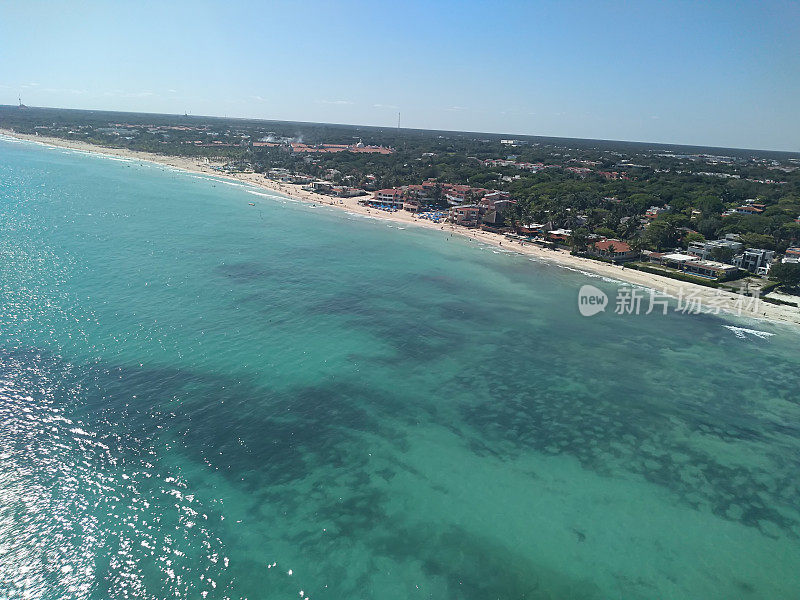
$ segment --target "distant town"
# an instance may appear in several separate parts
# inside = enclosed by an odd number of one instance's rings
[[[763,151],[683,147],[653,144],[320,124],[31,108],[21,105],[0,108],[0,128],[24,134],[80,141],[96,145],[193,158],[210,163],[221,173],[256,173],[276,182],[299,185],[309,192],[336,198],[359,198],[360,203],[379,211],[405,211],[425,220],[500,233],[512,241],[568,250],[574,254],[671,278],[732,291],[758,292],[768,302],[798,306],[800,279],[800,154]]]

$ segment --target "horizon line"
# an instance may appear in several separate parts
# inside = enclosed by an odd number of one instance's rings
[[[436,129],[409,127],[400,127],[389,125],[372,125],[352,123],[340,123],[316,121],[297,121],[251,117],[240,117],[209,115],[169,113],[130,111],[88,108],[73,108],[24,105],[24,110],[37,109],[125,114],[165,116],[173,116],[183,118],[225,119],[246,121],[284,123],[311,125],[326,125],[350,127],[362,127],[400,131],[416,131],[500,136],[517,136],[561,140],[595,141],[599,142],[667,146],[691,148],[729,150],[755,152],[764,152],[795,155],[800,158],[800,150],[782,150],[759,148],[743,148],[670,142],[613,139],[609,138],[585,138],[521,133]],[[0,104],[0,108],[21,108],[17,104]]]

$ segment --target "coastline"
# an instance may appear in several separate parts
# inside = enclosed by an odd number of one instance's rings
[[[126,149],[99,146],[80,141],[18,133],[0,128],[0,135],[43,145],[154,163],[192,173],[247,183],[305,202],[332,206],[353,213],[394,222],[448,232],[506,251],[532,257],[558,266],[656,291],[675,298],[691,295],[705,306],[733,305],[738,296],[732,293],[663,277],[611,264],[571,255],[568,251],[546,249],[530,243],[524,244],[511,241],[501,234],[471,229],[451,224],[439,224],[415,218],[414,214],[403,211],[389,213],[357,204],[360,197],[336,199],[304,190],[300,185],[272,181],[257,173],[239,173],[221,174],[211,168],[215,164],[202,162],[198,159],[157,154]],[[800,325],[800,308],[772,304],[761,301],[755,304],[758,311],[744,310],[740,314],[728,313],[740,318],[775,321]],[[608,303],[613,304],[614,300],[610,298]]]

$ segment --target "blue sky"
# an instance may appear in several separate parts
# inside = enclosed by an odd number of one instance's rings
[[[197,114],[394,126],[400,111],[402,126],[591,138],[617,139],[800,151],[800,3],[796,2],[348,2],[49,2],[5,0],[0,7],[0,103],[15,103],[19,94],[28,105]]]

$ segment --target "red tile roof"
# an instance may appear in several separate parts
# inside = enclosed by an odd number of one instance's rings
[[[597,250],[604,251],[608,252],[610,247],[613,246],[614,248],[614,253],[626,253],[631,251],[631,248],[629,244],[625,242],[620,240],[607,239],[601,241],[595,242],[594,246]]]

